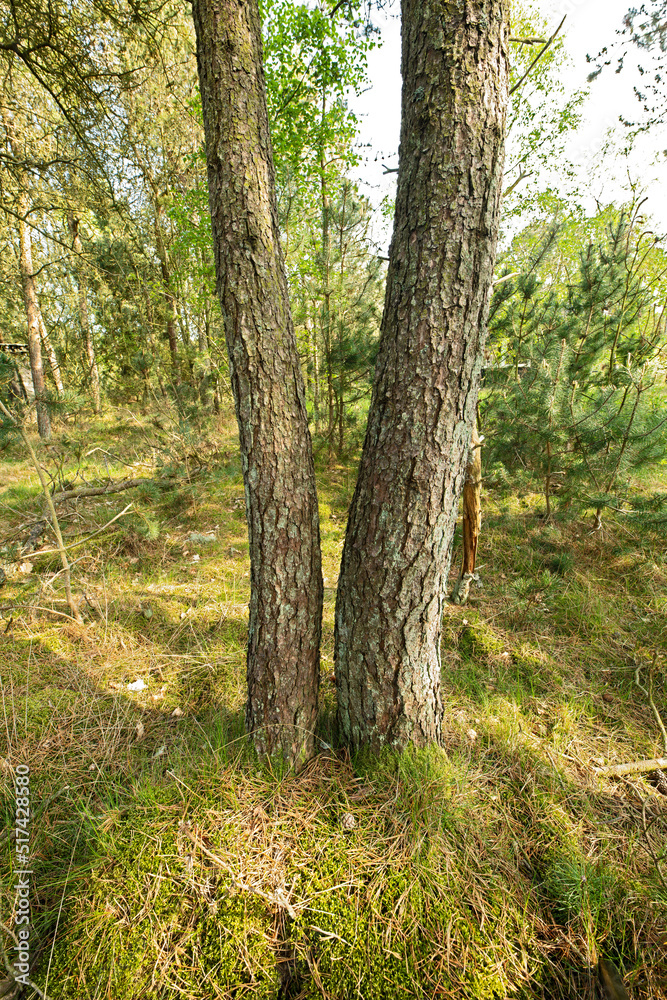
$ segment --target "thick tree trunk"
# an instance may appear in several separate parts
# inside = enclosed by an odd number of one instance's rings
[[[86,280],[81,267],[77,264],[78,307],[81,327],[83,334],[87,365],[87,373],[90,385],[94,413],[99,415],[101,408],[99,374],[96,360],[94,343],[88,308]],[[70,215],[68,221],[74,251],[80,257],[84,251],[79,234],[79,220]]]
[[[402,124],[396,210],[378,362],[359,476],[350,511],[337,594],[335,641],[340,733],[352,747],[427,742],[439,739],[441,711],[439,642],[452,539],[476,404],[497,234],[504,152],[505,113],[508,89],[507,38],[508,0],[402,0]]]
[[[249,624],[247,726],[260,753],[284,752],[293,762],[312,752],[317,705],[322,599],[322,584],[318,513],[312,453],[301,370],[290,311],[279,234],[263,72],[258,0],[193,0],[193,10],[206,139],[210,205],[212,216],[218,288],[222,309],[242,452],[251,561],[251,594]]]

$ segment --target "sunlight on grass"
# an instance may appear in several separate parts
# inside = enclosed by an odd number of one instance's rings
[[[563,998],[585,994],[598,953],[617,962],[636,996],[664,999],[667,816],[662,795],[641,775],[623,781],[598,778],[594,766],[655,755],[661,744],[651,709],[633,681],[636,664],[665,649],[664,599],[665,563],[661,541],[613,524],[594,538],[575,521],[546,524],[535,513],[536,498],[486,494],[479,562],[483,585],[466,607],[447,606],[443,620],[443,746],[351,759],[336,745],[333,620],[338,571],[354,470],[318,465],[324,590],[320,737],[329,746],[297,775],[257,759],[243,732],[249,569],[243,490],[232,423],[202,429],[201,465],[146,489],[62,505],[62,522],[68,544],[88,537],[132,501],[132,514],[75,551],[74,587],[81,600],[82,624],[66,616],[56,562],[38,554],[4,585],[0,634],[2,813],[10,827],[12,767],[29,763],[34,797],[34,928],[45,949],[33,979],[57,1000],[248,996],[269,998],[518,997]],[[62,450],[61,476],[101,482],[140,470],[159,477],[158,448],[175,462],[190,449],[161,413],[159,423],[128,421],[122,447],[109,420],[70,430],[53,447]],[[19,452],[9,453],[0,496],[6,552],[44,515]],[[12,854],[5,844],[1,854],[3,923],[12,915]],[[654,697],[665,702],[664,670],[654,676]]]

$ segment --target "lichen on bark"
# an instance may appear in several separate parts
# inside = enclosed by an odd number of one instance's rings
[[[351,746],[431,742],[440,738],[440,631],[455,520],[476,404],[498,226],[508,81],[506,0],[402,0],[402,117],[397,198],[380,345],[358,482],[351,506],[337,593],[335,645],[340,731]]]
[[[260,18],[256,0],[192,0],[205,131],[209,188],[218,292],[222,309],[241,448],[251,560],[251,595],[249,617],[247,726],[260,753],[282,753],[295,763],[313,752],[319,676],[319,650],[323,591],[315,478],[302,375],[290,311],[280,243],[262,61]]]

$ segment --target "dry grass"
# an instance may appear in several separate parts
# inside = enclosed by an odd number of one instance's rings
[[[121,446],[112,421],[68,431],[47,458],[56,475],[92,482],[114,476],[181,471],[162,488],[71,503],[62,518],[68,544],[87,537],[132,502],[132,512],[80,549],[74,573],[84,621],[67,616],[54,557],[19,554],[17,547],[42,512],[37,490],[18,450],[5,451],[1,503],[6,562],[16,556],[33,566],[7,580],[0,604],[0,754],[3,776],[2,811],[10,825],[12,768],[24,761],[32,768],[35,932],[44,948],[33,978],[52,999],[188,997],[463,998],[596,996],[595,964],[600,953],[620,966],[633,998],[667,999],[667,800],[646,776],[608,780],[593,773],[600,764],[653,756],[661,749],[659,728],[633,674],[655,662],[653,688],[656,704],[666,713],[664,589],[667,571],[663,540],[612,522],[595,536],[579,521],[543,524],[532,500],[487,496],[479,562],[484,585],[468,607],[447,609],[443,645],[444,740],[441,748],[353,759],[327,749],[297,775],[258,764],[242,732],[249,585],[242,483],[231,421],[200,429],[195,443],[161,413],[159,424],[127,418]],[[350,469],[319,469],[325,585],[321,739],[335,746],[335,689],[331,681],[335,585],[351,488]],[[13,905],[10,840],[0,842],[2,922],[10,923]],[[217,535],[212,544],[192,543],[192,531]]]

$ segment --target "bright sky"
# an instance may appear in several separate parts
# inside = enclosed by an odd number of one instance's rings
[[[600,151],[609,128],[619,127],[619,145],[625,131],[618,121],[620,114],[637,119],[641,107],[633,92],[633,84],[641,80],[635,69],[639,51],[632,47],[622,73],[617,76],[611,66],[589,85],[585,79],[593,67],[586,62],[586,54],[593,56],[605,45],[612,44],[631,0],[535,0],[533,6],[546,17],[552,31],[567,13],[563,33],[570,60],[562,75],[568,91],[590,86],[590,96],[583,109],[584,122],[569,144],[569,155],[580,167],[583,177],[591,181],[591,212],[595,208],[594,196],[601,201],[622,200],[627,189],[627,171],[646,188],[649,200],[644,208],[653,216],[658,231],[667,232],[667,161],[661,151],[667,148],[667,133],[652,133],[640,140],[629,162],[620,157],[610,156],[600,172]],[[367,194],[376,205],[383,194],[392,193],[396,175],[383,175],[382,164],[397,167],[400,120],[400,42],[399,3],[395,0],[388,13],[377,12],[375,19],[382,29],[383,46],[371,53],[369,61],[372,88],[351,103],[360,118],[366,162],[360,170]]]

